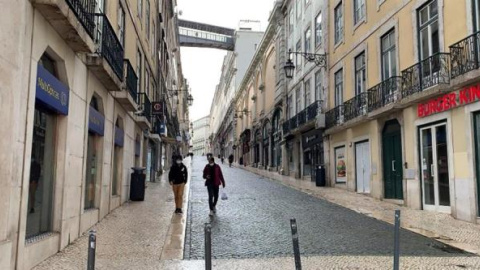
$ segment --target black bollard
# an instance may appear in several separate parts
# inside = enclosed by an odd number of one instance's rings
[[[88,253],[87,270],[94,270],[95,268],[95,260],[96,240],[96,231],[94,230],[90,230],[89,234],[88,249]]]
[[[211,226],[209,223],[205,223],[205,269],[207,270],[211,270],[212,268],[212,263],[211,244]]]
[[[293,245],[294,254],[295,260],[295,264],[296,270],[300,270],[302,269],[301,264],[300,251],[299,246],[299,242],[297,226],[296,219],[292,219],[290,220],[291,224],[291,228]]]
[[[400,234],[400,210],[395,210],[395,223],[394,242],[394,270],[399,270],[399,265],[400,247],[400,238],[399,240]]]

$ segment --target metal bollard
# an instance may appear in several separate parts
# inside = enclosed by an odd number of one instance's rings
[[[400,247],[400,238],[399,240],[400,234],[400,210],[395,210],[395,223],[394,242],[394,270],[399,270],[399,265]]]
[[[211,270],[212,268],[212,262],[211,243],[211,226],[209,223],[205,223],[205,269],[207,270]]]
[[[96,240],[96,231],[94,230],[90,230],[89,234],[88,249],[88,253],[87,270],[94,270],[95,268],[95,260]]]
[[[300,251],[299,246],[299,242],[297,226],[296,219],[291,219],[290,222],[292,234],[293,247],[294,251],[295,263],[296,270],[300,270],[302,269],[301,264]]]

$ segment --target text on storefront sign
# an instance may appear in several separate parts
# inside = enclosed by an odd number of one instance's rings
[[[419,118],[428,116],[433,114],[438,113],[452,109],[461,106],[475,102],[480,100],[480,85],[473,85],[465,88],[457,92],[453,92],[431,100],[422,104],[419,104],[417,110],[417,114]]]

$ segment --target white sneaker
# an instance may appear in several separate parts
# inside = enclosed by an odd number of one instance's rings
[[[209,214],[209,216],[213,216],[214,214],[215,213],[211,210]]]

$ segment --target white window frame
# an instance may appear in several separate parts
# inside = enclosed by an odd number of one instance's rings
[[[304,107],[307,108],[311,103],[312,105],[311,94],[311,79],[309,78],[305,80],[304,85],[304,94],[305,98],[304,105],[305,103]]]
[[[323,34],[322,23],[322,12],[319,12],[317,16],[315,18],[315,47],[318,48],[322,43]],[[317,20],[320,19],[320,22]]]
[[[322,97],[321,91],[322,83],[322,75],[321,70],[319,70],[315,73],[314,77],[315,81],[315,100],[318,101],[323,100],[321,99]]]
[[[310,26],[305,30],[304,35],[304,52],[307,53],[311,53],[312,51],[311,41],[312,33],[311,27]]]
[[[343,4],[341,0],[338,5],[334,8],[334,43],[335,45],[340,44],[343,40],[343,34],[344,36],[343,29]]]
[[[137,0],[137,16],[141,19],[143,15],[143,0]],[[142,20],[140,20],[140,23],[142,23]]]
[[[340,68],[339,70],[334,73],[334,97],[335,101],[334,106],[335,107],[342,105],[343,105],[343,68]]]
[[[366,91],[366,56],[365,51],[363,51],[354,58],[355,78],[355,95],[358,95]],[[362,59],[363,57],[363,61],[362,63]]]
[[[381,37],[380,41],[381,57],[381,76],[383,81],[397,75],[396,42],[396,30],[397,29],[393,28],[387,32]],[[388,39],[389,44],[388,48],[384,49],[384,43]],[[388,62],[388,69],[385,65],[385,62]],[[391,42],[393,36],[393,45]],[[388,75],[387,73],[388,70]]]
[[[119,4],[117,20],[118,28],[118,37],[121,43],[123,48],[125,48],[125,12],[122,5],[120,4]]]
[[[353,0],[353,8],[354,26],[356,26],[365,21],[366,19],[366,1],[364,0]]]

